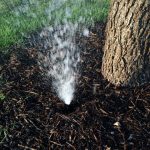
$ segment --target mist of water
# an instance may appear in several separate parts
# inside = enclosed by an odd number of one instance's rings
[[[60,99],[62,100],[68,105],[70,104],[73,98],[76,84],[77,80],[78,66],[78,64],[80,60],[80,50],[76,44],[75,41],[75,35],[78,28],[78,24],[73,24],[69,22],[66,22],[62,25],[60,25],[54,28],[55,27],[50,27],[46,28],[42,31],[40,35],[41,37],[48,36],[45,46],[48,47],[45,54],[43,53],[39,53],[39,64],[45,68],[47,69],[47,76],[51,76],[52,78],[52,85]]]
[[[47,76],[50,76],[52,79],[52,85],[59,98],[66,104],[69,105],[73,99],[78,79],[79,66],[80,58],[80,50],[76,43],[76,34],[79,30],[85,36],[89,36],[89,30],[82,24],[82,28],[80,28],[80,24],[83,23],[85,18],[84,19],[81,15],[79,18],[76,22],[72,23],[68,18],[72,15],[71,9],[68,7],[65,8],[64,18],[61,22],[56,18],[54,25],[49,27],[46,27],[40,34],[41,37],[46,39],[45,42],[46,53],[39,53],[39,64],[40,66],[44,66],[45,70],[47,70]],[[57,9],[61,7],[64,1],[65,2],[67,1],[65,0],[60,3],[53,3],[47,10],[49,13],[53,11],[53,9]],[[51,18],[51,16],[48,17]]]
[[[52,84],[53,88],[60,99],[64,101],[65,104],[69,105],[73,99],[76,87],[76,84],[78,80],[79,65],[80,59],[80,50],[76,43],[76,35],[78,31],[84,36],[88,36],[89,32],[87,28],[85,23],[86,19],[82,14],[77,12],[83,9],[82,12],[91,15],[90,9],[84,9],[85,5],[91,1],[81,0],[45,0],[44,3],[40,0],[22,0],[20,4],[15,6],[13,13],[18,20],[16,23],[17,28],[21,26],[24,22],[20,18],[25,16],[29,19],[37,20],[42,18],[40,17],[43,16],[41,21],[43,26],[45,26],[43,30],[39,34],[41,39],[43,39],[44,44],[43,49],[39,51],[38,56],[39,60],[38,61],[40,68],[45,71],[45,75],[52,78]],[[38,12],[34,11],[38,8],[40,11]],[[42,10],[40,5],[44,5]],[[92,22],[92,18],[89,17],[91,22]],[[40,13],[44,15],[39,16]],[[82,23],[82,28],[81,26]]]

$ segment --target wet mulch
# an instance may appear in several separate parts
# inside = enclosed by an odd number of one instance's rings
[[[103,54],[102,48],[104,44],[104,33],[105,25],[101,23],[97,23],[91,30],[89,37],[82,37],[76,40],[81,49],[81,76],[77,86],[74,100],[70,106],[66,106],[56,95],[49,83],[48,79],[43,77],[36,60],[37,49],[32,47],[26,48],[15,47],[8,62],[1,67],[1,75],[6,82],[0,87],[6,96],[5,100],[0,102],[0,149],[29,150],[46,150],[50,149],[79,150],[112,150],[116,149],[121,150],[145,150],[150,148],[150,124],[149,120],[150,116],[150,85],[143,85],[142,87],[128,88],[116,88],[103,79],[100,68]]]

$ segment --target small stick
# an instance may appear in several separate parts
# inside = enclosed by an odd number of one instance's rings
[[[53,141],[49,141],[49,142],[62,147],[64,145],[62,145],[58,143]]]
[[[31,148],[27,146],[25,146],[18,144],[19,147],[26,149],[33,150],[37,150],[32,148]]]

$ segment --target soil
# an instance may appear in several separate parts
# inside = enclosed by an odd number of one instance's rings
[[[25,48],[17,46],[13,47],[10,57],[5,64],[1,65],[0,70],[4,83],[0,85],[1,90],[6,96],[5,100],[0,100],[0,149],[25,150],[46,150],[50,149],[59,150],[115,150],[148,150],[150,146],[150,124],[149,120],[150,110],[150,84],[145,84],[140,87],[128,88],[127,87],[121,88],[113,86],[106,81],[101,74],[101,65],[103,53],[103,48],[105,37],[105,24],[101,23],[96,23],[95,26],[90,28],[90,37],[78,37],[76,40],[81,50],[80,77],[76,89],[74,100],[69,106],[65,105],[57,96],[55,92],[52,88],[50,79],[44,77],[37,63],[37,53],[39,46],[36,42],[32,43],[27,42]]]

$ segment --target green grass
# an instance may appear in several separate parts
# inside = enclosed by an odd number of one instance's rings
[[[4,100],[5,99],[5,95],[0,91],[0,102]]]
[[[72,11],[72,15],[70,16],[65,17],[67,20],[71,20],[73,22],[77,21],[81,15],[85,19],[84,23],[89,24],[93,22],[91,21],[105,21],[107,17],[109,5],[109,0],[85,0],[86,2],[82,0],[69,0],[59,7],[54,10],[50,9],[55,7],[52,6],[52,0],[27,0],[31,2],[31,3],[28,8],[27,6],[29,5],[23,5],[21,4],[21,0],[7,0],[7,4],[5,0],[1,0],[0,3],[0,49],[4,48],[16,43],[20,43],[23,42],[23,37],[27,34],[39,28],[49,25],[53,24],[57,18],[58,22],[62,22],[62,19],[63,21],[65,15],[66,5]],[[60,1],[58,2],[62,2],[64,0]]]

